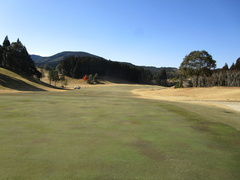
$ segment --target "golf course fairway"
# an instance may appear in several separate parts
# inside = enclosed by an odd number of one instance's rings
[[[139,98],[130,92],[132,89],[147,88],[143,86],[123,85],[109,86],[94,86],[90,87],[60,92],[51,92],[43,91],[0,94],[0,179],[19,180],[34,180],[99,179],[117,179],[121,180],[144,179],[213,179],[240,179],[240,130],[231,123],[240,117],[240,112],[192,104],[191,105],[178,102],[171,102]]]

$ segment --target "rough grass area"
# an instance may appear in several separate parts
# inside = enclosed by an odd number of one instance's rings
[[[129,91],[134,86],[111,86],[103,87],[92,86],[94,87],[79,90],[64,92],[32,92],[9,94],[0,94],[0,179],[34,180],[39,179],[116,179],[232,179],[238,179],[240,175],[240,132],[231,126],[220,123],[226,116],[229,121],[240,114],[236,112],[227,113],[220,117],[220,122],[213,115],[217,112],[222,113],[221,109],[204,108],[196,105],[191,105],[191,111],[181,104],[135,98]]]

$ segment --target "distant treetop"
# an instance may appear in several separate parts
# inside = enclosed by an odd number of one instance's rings
[[[8,38],[8,36],[6,36],[3,42],[3,47],[5,48],[9,46],[10,46],[10,42]]]

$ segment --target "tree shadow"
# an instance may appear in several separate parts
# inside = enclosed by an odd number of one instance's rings
[[[46,90],[33,86],[21,80],[8,76],[4,75],[5,74],[0,74],[0,85],[4,87],[16,90],[23,91],[46,91]]]
[[[52,85],[39,80],[35,78],[30,77],[22,74],[18,73],[18,75],[25,79],[27,79],[27,80],[32,82],[35,83],[40,84],[40,85],[55,89],[59,89],[62,90],[62,88],[58,87]]]

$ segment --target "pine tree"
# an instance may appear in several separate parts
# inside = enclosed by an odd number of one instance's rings
[[[239,57],[236,61],[235,65],[235,69],[238,70],[240,70],[240,59]]]
[[[8,38],[8,36],[6,36],[3,42],[3,47],[6,48],[10,46],[10,42]]]
[[[11,45],[14,50],[14,51],[18,51],[19,52],[23,51],[24,47],[25,48],[19,39],[18,37],[17,42],[13,42]]]
[[[230,70],[234,70],[235,68],[235,64],[233,63],[230,68]]]
[[[0,66],[14,71],[20,73],[30,76],[34,76],[38,78],[42,77],[41,76],[41,73],[37,70],[33,61],[27,51],[26,47],[24,46],[18,38],[17,42],[10,43],[8,36],[6,36],[3,42],[3,46],[0,47]]]
[[[222,68],[222,70],[229,70],[228,64],[226,62],[225,64]]]

